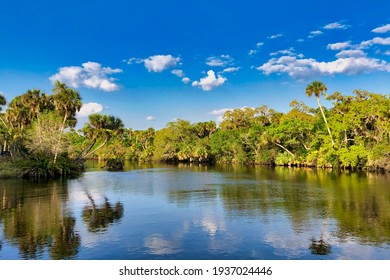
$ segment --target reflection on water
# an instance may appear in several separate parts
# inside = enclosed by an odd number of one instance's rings
[[[93,162],[88,171],[78,179],[40,183],[11,180],[0,180],[0,259],[210,259],[390,259],[390,179],[388,175],[360,173],[339,173],[334,171],[309,169],[230,166],[180,165],[141,165],[127,162],[124,172],[116,173],[101,171],[99,163]]]
[[[66,199],[68,188],[66,183],[59,181],[52,182],[44,184],[28,183],[21,181],[7,180],[5,186],[0,187],[0,194],[2,194],[0,221],[3,229],[3,239],[18,248],[18,256],[23,259],[35,259],[40,258],[45,254],[45,250],[49,249],[50,257],[54,259],[64,259],[71,258],[77,255],[79,242],[79,236],[74,231],[75,218],[65,211],[62,206],[63,199]]]
[[[123,215],[123,207],[122,203],[118,202],[112,207],[107,197],[104,197],[104,202],[102,206],[98,207],[90,194],[86,194],[89,200],[91,205],[86,205],[82,212],[83,220],[87,223],[89,231],[94,232],[107,229],[109,225],[120,220]]]
[[[327,255],[331,253],[331,245],[327,243],[321,238],[319,240],[313,239],[311,241],[310,247],[312,254],[319,255]]]

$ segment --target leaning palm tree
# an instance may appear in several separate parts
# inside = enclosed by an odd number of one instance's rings
[[[306,94],[309,98],[310,97],[314,94],[317,100],[319,108],[321,112],[323,118],[331,140],[333,146],[335,145],[329,126],[323,110],[322,106],[320,102],[320,95],[326,96],[326,93],[327,89],[326,85],[319,81],[313,81],[313,82],[309,84],[306,88]]]

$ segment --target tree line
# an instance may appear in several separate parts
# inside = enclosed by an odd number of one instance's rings
[[[75,131],[76,113],[83,106],[78,91],[56,81],[51,96],[39,90],[29,90],[9,102],[6,111],[0,113],[0,140],[2,144],[3,160],[8,154],[24,177],[51,177],[81,172],[84,159],[94,159],[106,160],[106,168],[113,170],[121,170],[124,160],[147,161],[155,160],[176,162],[225,163],[302,166],[351,169],[390,170],[390,96],[356,89],[351,96],[336,92],[326,97],[327,86],[319,81],[315,81],[306,86],[306,95],[316,97],[318,108],[311,108],[301,101],[291,100],[290,111],[285,113],[279,112],[264,105],[256,108],[248,107],[226,111],[219,126],[213,121],[193,123],[180,119],[169,123],[163,128],[157,131],[152,128],[144,130],[136,130],[125,128],[122,121],[114,116],[95,114],[89,115],[89,121],[82,129]],[[321,96],[332,102],[333,107],[325,108],[321,103]],[[0,94],[0,104],[5,106],[6,100]]]

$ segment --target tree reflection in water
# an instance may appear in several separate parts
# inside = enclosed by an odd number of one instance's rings
[[[310,250],[311,248],[311,253],[315,255],[329,255],[331,252],[331,245],[326,243],[321,237],[319,240],[317,240],[313,238],[312,240],[311,238],[311,244],[309,248]]]
[[[107,229],[108,226],[113,223],[118,221],[122,218],[123,214],[123,204],[117,201],[113,207],[106,196],[105,201],[101,207],[98,207],[90,194],[86,194],[92,205],[86,205],[83,210],[82,214],[84,222],[88,224],[88,231],[95,232]]]
[[[80,241],[80,237],[75,228],[75,218],[65,211],[63,202],[67,197],[67,185],[59,181],[56,181],[43,184],[28,183],[28,187],[25,187],[18,182],[2,188],[2,199],[0,205],[0,221],[3,227],[3,236],[5,241],[13,245],[17,245],[19,252],[19,257],[23,259],[35,259],[46,258],[45,254],[49,253],[51,259],[71,259],[75,257],[79,251]]]
[[[80,238],[79,234],[75,232],[75,218],[71,217],[65,217],[61,223],[61,225],[57,227],[54,237],[53,243],[50,249],[50,252],[53,259],[68,259],[76,255],[77,255],[80,244]]]

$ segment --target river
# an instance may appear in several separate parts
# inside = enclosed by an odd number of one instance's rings
[[[385,174],[353,173],[311,169],[232,166],[166,165],[153,165],[145,166],[128,163],[124,172],[104,172],[94,162],[80,178],[45,182],[32,182],[12,179],[0,180],[0,259],[185,259],[390,259],[390,176]]]

